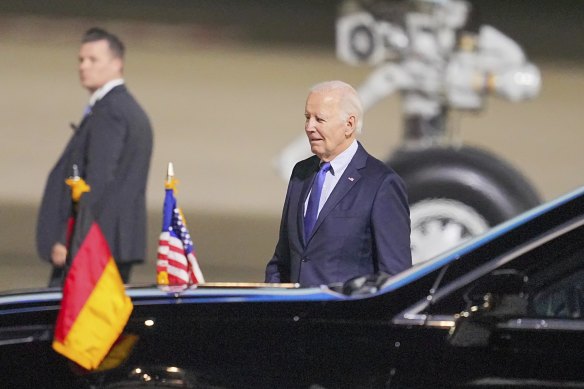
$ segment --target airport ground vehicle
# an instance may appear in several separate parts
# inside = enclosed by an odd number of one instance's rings
[[[510,220],[454,250],[420,264],[394,277],[375,275],[353,279],[343,284],[300,289],[294,285],[204,285],[188,288],[127,287],[135,308],[123,334],[133,338],[132,346],[117,354],[103,369],[89,374],[54,352],[50,346],[61,294],[57,289],[2,293],[0,297],[0,381],[4,387],[133,388],[137,387],[172,388],[340,388],[513,387],[584,387],[584,371],[580,368],[584,331],[584,187]]]

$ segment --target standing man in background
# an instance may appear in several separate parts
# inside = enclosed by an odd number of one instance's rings
[[[68,253],[68,221],[72,213],[71,191],[64,181],[72,174],[72,165],[77,165],[80,177],[90,186],[91,190],[83,195],[79,206],[90,207],[104,234],[124,282],[128,283],[132,265],[143,262],[146,254],[146,203],[145,194],[153,141],[152,129],[146,114],[124,85],[123,75],[125,47],[118,37],[100,28],[91,28],[83,36],[79,54],[79,71],[80,83],[90,94],[89,103],[80,124],[76,128],[62,155],[48,177],[38,218],[37,231],[37,248],[40,256],[51,263],[54,269],[48,286],[60,286],[65,276]]]
[[[292,282],[310,286],[344,282],[352,278],[379,272],[394,275],[411,266],[410,232],[409,208],[404,184],[399,176],[382,162],[369,155],[355,137],[361,131],[363,112],[362,105],[355,89],[342,81],[329,81],[314,86],[308,96],[305,108],[305,131],[312,151],[315,155],[296,164],[291,175],[284,206],[279,236],[274,255],[266,266],[265,282]]]

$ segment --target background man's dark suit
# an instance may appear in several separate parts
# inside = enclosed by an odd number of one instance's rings
[[[279,237],[275,252],[266,269],[266,282],[298,282],[303,285],[319,285],[345,281],[356,276],[382,271],[393,275],[411,266],[409,210],[405,188],[401,178],[384,164],[367,153],[360,143],[357,151],[319,214],[311,237],[304,241],[304,205],[319,165],[319,159],[315,156],[298,163],[293,170],[285,201]]]
[[[50,262],[51,248],[57,242],[65,244],[68,218],[71,214],[72,206],[70,191],[64,182],[67,177],[71,176],[73,163],[78,165],[80,176],[91,186],[91,191],[82,196],[80,207],[90,207],[104,233],[117,264],[125,264],[144,261],[146,245],[146,206],[145,193],[152,149],[152,129],[147,115],[127,90],[123,84],[112,89],[100,100],[95,103],[91,111],[82,121],[70,140],[58,162],[48,177],[40,210],[37,227],[37,246],[40,257]]]

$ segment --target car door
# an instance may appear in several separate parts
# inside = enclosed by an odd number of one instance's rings
[[[452,342],[458,329],[454,326],[447,349],[460,356],[458,366],[450,365],[448,370],[453,372],[464,362],[467,382],[472,385],[484,386],[545,387],[554,388],[566,386],[584,387],[584,370],[582,366],[581,352],[584,348],[584,231],[582,219],[577,219],[552,230],[543,236],[515,249],[516,255],[509,253],[510,260],[464,288],[463,296],[470,305],[459,322],[467,321],[479,329],[466,335],[469,339],[466,344]]]
[[[509,383],[531,385],[536,381],[540,387],[584,387],[584,372],[582,358],[584,347],[584,267],[584,252],[581,250],[572,257],[563,258],[566,263],[559,262],[539,274],[532,274],[524,289],[527,304],[525,313],[508,318],[504,316],[497,317],[489,342],[489,353],[505,367],[504,373],[498,378],[505,378]],[[565,267],[560,274],[553,274],[556,267]],[[572,264],[578,266],[565,266],[571,262],[578,262]]]
[[[462,273],[456,263],[443,269],[442,282],[436,285],[434,293],[430,296],[396,317],[393,322],[414,327],[418,344],[409,352],[408,365],[417,367],[401,373],[400,381],[410,387],[423,387],[430,384],[445,386],[467,387],[584,387],[584,371],[580,354],[584,346],[584,218],[576,217],[566,222],[553,226],[535,235],[524,234],[525,240],[519,240],[516,235],[514,245],[507,244],[506,248],[492,247],[485,252],[471,254],[482,256],[483,263]],[[490,258],[488,252],[496,253]]]

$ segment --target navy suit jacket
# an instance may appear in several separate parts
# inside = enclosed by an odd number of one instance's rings
[[[72,175],[72,165],[77,164],[81,176],[91,188],[90,192],[83,194],[79,207],[89,207],[97,220],[107,240],[115,260],[119,263],[141,261],[145,259],[146,243],[146,187],[152,149],[153,137],[151,126],[146,114],[123,84],[110,91],[92,107],[91,113],[87,115],[76,129],[59,160],[48,176],[38,218],[37,229],[37,247],[40,257],[50,262],[51,248],[57,241],[66,245],[67,222],[72,213],[71,191],[65,184],[65,179]]]
[[[320,162],[316,155],[300,162],[294,167],[288,188],[283,211],[278,242],[273,257],[266,266],[265,282],[297,282],[304,286],[311,286],[343,282],[354,277],[381,271],[393,275],[411,267],[410,229],[409,207],[404,183],[399,176],[382,162],[369,155],[359,142],[357,151],[320,212],[311,236],[305,242],[303,221],[305,202]]]

